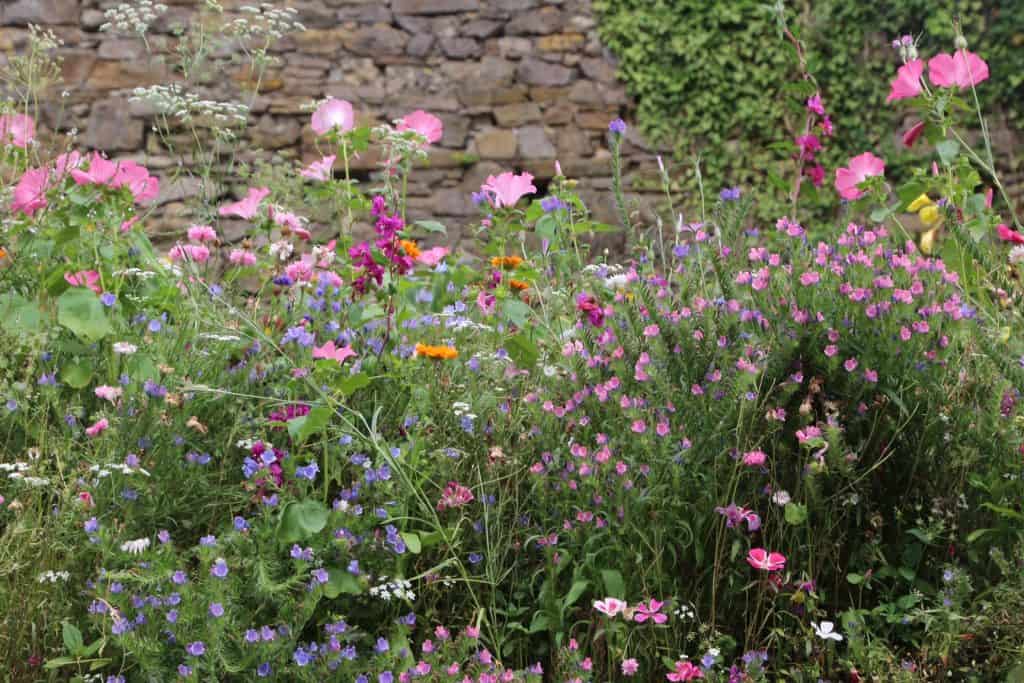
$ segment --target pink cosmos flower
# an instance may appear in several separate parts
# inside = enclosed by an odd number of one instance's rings
[[[237,202],[220,207],[218,213],[222,216],[235,216],[249,220],[256,216],[260,202],[270,194],[269,188],[263,187],[261,188],[250,188],[245,198]]]
[[[624,676],[631,677],[637,673],[639,669],[638,661],[634,658],[630,658],[622,661],[621,664],[621,670]]]
[[[23,114],[0,115],[0,142],[6,145],[12,145],[21,148],[26,148],[35,138],[35,124],[32,118]]]
[[[249,266],[255,264],[257,260],[257,256],[252,252],[240,249],[233,249],[230,253],[228,259],[230,263],[240,266]]]
[[[329,341],[322,346],[313,348],[312,355],[313,359],[322,359],[333,360],[341,364],[348,358],[358,355],[347,345],[340,347],[336,347],[334,341]]]
[[[75,168],[71,170],[71,174],[76,184],[81,185],[97,184],[98,185],[106,185],[110,183],[116,175],[118,168],[117,164],[105,158],[97,152],[94,152],[89,162],[87,171],[80,168]]]
[[[401,119],[397,126],[397,131],[402,132],[412,130],[426,138],[428,143],[432,144],[440,141],[443,135],[443,122],[437,117],[422,110],[418,110],[407,115]]]
[[[900,66],[891,84],[891,89],[886,101],[887,103],[897,100],[910,98],[918,96],[922,91],[921,78],[925,64],[919,59],[914,59]]]
[[[703,672],[698,666],[685,660],[675,662],[673,672],[666,674],[666,678],[670,681],[677,682],[694,680],[703,678]]]
[[[836,170],[835,186],[841,197],[848,200],[854,200],[860,198],[863,193],[857,186],[869,177],[884,175],[885,162],[870,152],[866,152],[850,159],[848,167],[840,168]]]
[[[320,160],[312,162],[308,167],[299,172],[301,176],[318,181],[326,181],[331,179],[332,175],[332,168],[333,164],[336,159],[336,155],[323,156]]]
[[[762,548],[754,548],[750,550],[746,559],[749,564],[756,569],[772,572],[778,571],[785,567],[786,560],[785,556],[776,552],[770,552]]]
[[[614,617],[623,612],[627,609],[628,605],[625,601],[620,600],[613,597],[606,597],[605,599],[593,602],[593,608],[609,617]]]
[[[447,247],[435,247],[430,249],[421,251],[415,260],[419,263],[432,267],[437,266],[450,251]]]
[[[311,125],[316,135],[323,135],[336,128],[341,133],[345,133],[353,129],[355,125],[353,107],[348,101],[329,98],[322,103],[312,115]]]
[[[651,599],[646,604],[642,602],[636,606],[636,611],[634,615],[634,621],[638,623],[643,623],[650,619],[656,624],[662,624],[666,622],[668,617],[660,611],[664,605],[664,602]]]
[[[73,286],[79,286],[88,288],[98,294],[103,293],[99,284],[100,276],[97,271],[92,270],[88,271],[80,271],[73,273],[67,272],[63,275],[66,282]]]
[[[532,183],[533,177],[531,173],[514,174],[509,171],[496,176],[489,176],[486,181],[481,187],[482,191],[489,193],[492,197],[492,202],[496,208],[513,207],[519,199],[528,194],[534,193],[538,190]]]
[[[996,230],[997,234],[1000,239],[1016,245],[1024,244],[1024,235],[1011,229],[1005,224],[998,224]]]
[[[31,218],[37,210],[47,207],[45,194],[49,181],[49,172],[44,168],[30,169],[25,172],[13,190],[11,209],[16,212],[20,211]]]
[[[752,467],[757,467],[762,466],[766,462],[767,454],[760,450],[754,450],[744,454],[742,460],[743,464]]]
[[[96,437],[109,427],[108,419],[104,418],[97,421],[85,430],[85,433],[90,437]]]
[[[188,228],[187,232],[187,236],[190,241],[199,243],[210,242],[216,242],[218,238],[216,231],[211,226],[205,225],[195,225]]]
[[[937,86],[950,88],[957,87],[961,90],[979,84],[989,78],[989,68],[986,62],[976,54],[966,50],[959,50],[953,55],[943,53],[935,56],[928,63],[930,80]]]
[[[106,400],[112,403],[116,402],[123,395],[123,389],[120,387],[115,387],[107,385],[98,386],[94,391],[95,395],[102,400]]]
[[[168,257],[172,262],[187,261],[192,261],[198,263],[205,263],[209,258],[210,252],[207,246],[190,244],[176,245],[169,250]]]

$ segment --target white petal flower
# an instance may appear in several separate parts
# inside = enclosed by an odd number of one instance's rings
[[[127,541],[120,546],[121,551],[134,555],[138,555],[145,551],[149,547],[151,542],[149,538],[142,538],[138,539]]]
[[[822,621],[820,625],[811,621],[811,625],[814,630],[816,636],[824,640],[832,640],[836,642],[839,642],[843,640],[843,636],[834,631],[834,623],[830,621]]]

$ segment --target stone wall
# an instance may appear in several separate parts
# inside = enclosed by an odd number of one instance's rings
[[[589,0],[276,0],[275,6],[293,6],[307,31],[286,36],[272,51],[282,62],[265,74],[252,108],[245,158],[260,156],[293,165],[317,158],[306,104],[327,94],[351,101],[364,122],[388,121],[420,108],[444,119],[444,139],[431,152],[430,164],[413,174],[409,211],[414,218],[432,217],[447,223],[454,233],[478,213],[469,198],[489,174],[507,170],[530,170],[540,190],[552,175],[556,158],[568,176],[580,178],[583,194],[601,219],[614,221],[606,127],[611,119],[628,116],[630,107],[623,85],[616,80],[614,60],[600,44]],[[118,4],[107,0],[5,0],[0,8],[0,54],[24,47],[28,22],[49,26],[63,41],[65,95],[45,104],[42,127],[78,130],[78,145],[135,158],[166,174],[173,161],[146,120],[152,112],[128,99],[133,87],[175,80],[165,67],[149,61],[139,40],[98,31],[105,19],[102,11]],[[164,0],[170,9],[153,25],[149,40],[154,52],[169,49],[174,27],[190,20],[203,0]],[[159,219],[151,222],[150,230],[180,228],[194,184],[180,182],[163,186]],[[241,98],[239,84],[249,76],[241,67],[208,77],[200,93],[215,99]],[[650,168],[652,159],[631,126],[624,153]],[[367,153],[352,166],[357,174],[369,179],[377,160]],[[220,0],[230,14],[245,2]]]

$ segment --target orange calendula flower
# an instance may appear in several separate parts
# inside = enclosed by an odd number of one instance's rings
[[[509,270],[517,268],[523,263],[523,259],[518,256],[501,256],[491,258],[491,265],[496,268],[500,267]]]
[[[529,289],[530,286],[529,283],[521,280],[514,279],[510,279],[509,284],[512,290],[519,291],[523,291]]]
[[[414,259],[421,255],[421,251],[415,241],[409,240],[400,240],[400,244],[405,254]]]
[[[426,357],[437,360],[448,360],[455,359],[458,355],[457,348],[449,346],[438,346],[426,345],[418,342],[415,347],[415,351],[416,355]]]

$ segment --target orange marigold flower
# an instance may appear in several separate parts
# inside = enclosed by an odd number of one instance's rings
[[[400,240],[400,244],[406,255],[414,259],[420,256],[421,252],[416,242],[411,240]]]
[[[530,287],[529,283],[521,280],[514,279],[510,279],[509,284],[512,290],[519,291],[524,291]]]
[[[491,258],[491,265],[496,268],[500,267],[509,270],[518,268],[523,262],[522,258],[518,256],[501,256]]]
[[[432,359],[441,360],[450,360],[458,357],[458,352],[455,347],[447,346],[434,346],[417,343],[415,347],[415,353],[419,356],[425,356]]]

